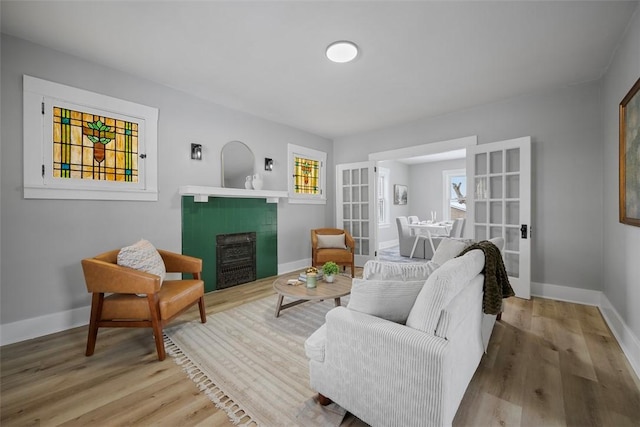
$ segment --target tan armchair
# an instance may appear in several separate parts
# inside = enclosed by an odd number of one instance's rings
[[[312,266],[321,267],[325,262],[332,261],[341,266],[349,266],[351,270],[351,276],[354,277],[354,263],[355,243],[353,238],[348,231],[341,229],[329,228],[311,229],[312,258]],[[344,233],[344,242],[338,237]]]
[[[81,261],[88,292],[92,293],[91,315],[86,352],[86,356],[91,356],[94,352],[99,327],[149,327],[153,330],[159,361],[166,358],[162,330],[167,323],[198,302],[202,324],[207,322],[204,303],[204,284],[201,278],[202,260],[187,256],[158,249],[168,273],[192,273],[193,279],[186,280],[165,280],[161,286],[160,276],[117,265],[118,249]],[[146,294],[145,298],[135,294]]]

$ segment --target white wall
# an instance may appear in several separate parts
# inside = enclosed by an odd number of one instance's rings
[[[633,348],[636,356],[636,370],[640,374],[640,307],[640,228],[619,223],[618,174],[619,170],[618,107],[623,98],[640,76],[640,6],[636,11],[624,39],[616,51],[611,64],[604,78],[602,111],[604,126],[602,155],[604,159],[603,220],[603,234],[604,240],[603,257],[604,261],[603,290],[606,297],[617,314],[608,313],[611,319],[624,322],[633,333],[618,337],[623,347]]]
[[[575,86],[555,88],[437,117],[423,119],[400,126],[334,140],[334,147],[339,147],[341,162],[353,162],[366,160],[367,153],[377,152],[458,138],[477,134],[479,144],[526,136],[532,136],[533,174],[533,203],[532,280],[536,282],[592,290],[601,290],[603,277],[602,218],[603,193],[602,128],[600,81]]]
[[[89,318],[75,319],[75,313],[83,314],[90,301],[81,271],[80,260],[133,242],[144,236],[160,248],[181,251],[181,213],[178,189],[181,185],[220,185],[220,150],[230,140],[244,141],[254,152],[259,165],[266,156],[275,159],[275,170],[270,173],[262,171],[265,178],[265,189],[286,190],[287,142],[328,152],[328,202],[327,206],[279,204],[278,257],[279,264],[295,262],[310,257],[309,228],[333,225],[333,155],[331,141],[292,128],[208,103],[184,93],[21,40],[3,35],[1,41],[1,115],[3,125],[1,131],[1,242],[2,268],[0,277],[1,323],[5,334],[7,324],[32,318],[35,324],[59,321],[61,327],[87,322]],[[159,108],[159,201],[151,202],[48,200],[25,200],[22,196],[22,74],[29,75]],[[191,142],[203,143],[203,162],[190,160],[189,150]]]
[[[430,219],[430,211],[437,211],[437,220],[442,220],[444,208],[443,203],[443,170],[466,169],[466,159],[452,160],[412,165],[410,168],[410,188],[413,188],[412,195],[412,211],[419,216],[421,220],[426,220]]]

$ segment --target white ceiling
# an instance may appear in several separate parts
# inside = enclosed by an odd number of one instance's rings
[[[534,1],[503,2],[295,1],[196,1],[125,1],[43,2],[2,0],[0,7],[2,32],[68,53],[187,92],[216,103],[331,138],[364,132],[496,101],[545,88],[559,87],[598,79],[603,75],[638,2],[596,1],[542,2]],[[350,64],[331,64],[323,55],[327,45],[343,38],[359,44],[362,54]]]

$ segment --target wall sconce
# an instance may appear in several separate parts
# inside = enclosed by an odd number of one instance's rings
[[[191,145],[191,159],[198,160],[202,160],[202,145],[193,143]]]
[[[273,169],[273,160],[270,158],[265,158],[265,171],[272,171]]]

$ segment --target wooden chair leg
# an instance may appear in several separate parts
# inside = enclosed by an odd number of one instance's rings
[[[201,320],[201,323],[206,323],[206,313],[205,308],[204,297],[200,297],[199,302],[198,302]]]
[[[317,400],[320,405],[325,406],[326,406],[332,403],[332,400],[328,398],[320,393],[318,393],[317,396]]]
[[[158,355],[158,359],[161,361],[165,359],[166,355],[164,346],[164,342],[162,330],[162,322],[160,318],[160,314],[157,308],[158,307],[157,300],[157,294],[148,294],[147,297],[149,302],[149,306],[151,318],[152,327]]]
[[[104,297],[104,293],[92,293],[92,299],[90,321],[88,335],[86,350],[85,355],[90,356],[94,354],[97,337],[98,327],[98,323],[100,319],[102,310],[102,305]]]

